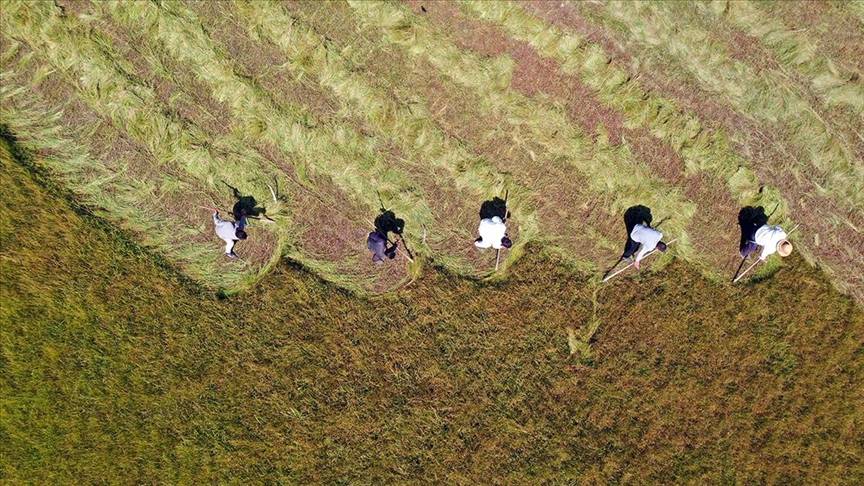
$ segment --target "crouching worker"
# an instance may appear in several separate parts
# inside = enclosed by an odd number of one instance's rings
[[[744,243],[740,250],[741,258],[746,258],[755,252],[759,246],[762,250],[759,259],[764,261],[772,254],[777,253],[782,257],[789,256],[792,252],[793,248],[791,242],[788,241],[786,232],[779,226],[772,226],[765,224],[752,230],[750,234],[744,235]]]
[[[663,235],[661,232],[646,225],[640,224],[636,224],[628,236],[628,238],[622,259],[630,259],[635,254],[634,268],[640,269],[640,261],[650,252],[655,249],[665,253],[667,246],[662,240]]]
[[[367,247],[372,253],[372,261],[377,264],[380,264],[384,262],[385,257],[391,260],[395,258],[397,249],[397,243],[392,243],[390,247],[386,246],[389,242],[385,233],[377,229],[369,234],[367,240]]]
[[[513,245],[506,233],[506,225],[500,216],[493,216],[493,217],[481,219],[478,230],[480,236],[475,240],[474,245],[478,248],[485,249],[490,247],[496,249],[509,248]]]
[[[245,216],[236,222],[233,222],[221,219],[218,211],[214,211],[213,215],[213,219],[216,235],[225,242],[225,253],[230,258],[237,258],[237,255],[233,251],[236,241],[247,239],[247,234],[245,231],[246,221]]]

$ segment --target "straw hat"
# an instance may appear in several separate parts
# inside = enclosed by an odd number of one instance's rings
[[[780,241],[777,245],[777,250],[778,254],[782,257],[786,257],[791,254],[793,249],[792,243],[785,239]]]

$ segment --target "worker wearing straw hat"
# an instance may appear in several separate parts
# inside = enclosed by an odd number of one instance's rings
[[[760,255],[759,259],[764,261],[772,254],[776,253],[783,257],[789,256],[792,252],[793,248],[791,242],[788,241],[786,232],[778,225],[773,226],[765,224],[760,227],[753,232],[752,239],[749,239],[742,249],[741,254],[744,259],[754,252],[758,247],[762,247],[762,251]]]

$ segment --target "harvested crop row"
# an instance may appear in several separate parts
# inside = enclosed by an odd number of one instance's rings
[[[357,292],[381,292],[394,289],[408,278],[405,265],[392,265],[382,268],[371,264],[365,244],[365,238],[371,226],[364,204],[352,198],[325,177],[312,174],[296,174],[294,162],[274,147],[259,140],[246,140],[243,130],[230,130],[232,120],[227,105],[209,97],[209,90],[184,63],[180,63],[162,50],[155,48],[136,30],[123,29],[101,15],[108,4],[91,4],[84,12],[90,24],[97,27],[100,33],[110,33],[114,49],[113,59],[130,64],[130,73],[148,86],[154,86],[158,98],[164,106],[200,124],[207,124],[213,144],[263,167],[273,167],[287,185],[274,184],[280,193],[281,212],[295,219],[295,225],[282,236],[291,235],[284,248],[285,254],[327,280]],[[194,109],[202,106],[213,107],[219,114],[218,125],[213,126],[208,112]],[[270,193],[257,194],[259,201],[269,206]],[[225,179],[246,193],[248,189],[231,179]],[[224,195],[228,194],[227,187],[219,185]],[[243,242],[244,247],[255,238]],[[329,224],[316,224],[325,220]]]
[[[790,132],[790,140],[807,154],[806,160],[798,160],[787,168],[800,176],[813,180],[841,204],[864,209],[864,195],[857,188],[857,181],[864,179],[864,168],[855,164],[847,134],[838,134],[835,127],[827,125],[804,99],[788,86],[788,82],[776,73],[767,72],[756,75],[750,67],[731,58],[723,46],[710,40],[710,36],[694,22],[688,23],[686,30],[675,27],[676,22],[684,13],[664,4],[619,2],[610,3],[604,11],[610,18],[626,26],[625,35],[634,41],[663,51],[669,55],[711,92],[722,96],[737,110],[765,123],[776,124]]]
[[[39,161],[61,177],[65,184],[99,214],[117,222],[125,229],[135,234],[144,245],[156,248],[171,260],[177,262],[188,274],[205,281],[216,270],[241,278],[252,271],[250,267],[238,272],[229,268],[219,251],[201,242],[211,236],[209,227],[202,224],[195,204],[210,204],[211,199],[206,187],[183,179],[183,175],[166,168],[156,172],[138,145],[127,139],[74,97],[74,93],[41,65],[33,62],[33,57],[26,55],[3,62],[1,79],[4,86],[0,94],[0,122],[16,136],[19,144],[39,157]],[[268,234],[261,234],[260,248],[267,248]],[[175,219],[178,227],[168,227],[163,222],[168,219]]]
[[[537,233],[536,216],[524,207],[527,190],[514,184],[509,184],[484,161],[469,153],[439,129],[432,120],[426,102],[415,100],[409,105],[399,104],[384,90],[371,85],[364,77],[354,73],[350,64],[335,48],[309,26],[290,16],[276,4],[268,3],[248,4],[234,2],[249,24],[250,32],[260,32],[283,50],[289,61],[286,65],[295,72],[296,77],[313,76],[324,86],[331,90],[346,109],[359,113],[381,136],[389,137],[405,156],[416,162],[423,161],[443,170],[461,188],[466,188],[474,194],[474,201],[479,202],[485,197],[503,193],[506,187],[509,192],[508,206],[521,230],[516,246],[505,261],[505,267]],[[452,246],[453,241],[471,242],[474,227],[470,224],[461,232],[445,238],[443,242]]]
[[[860,115],[864,109],[864,82],[859,73],[839,69],[835,62],[819,53],[817,44],[804,32],[787,28],[780,20],[768,16],[756,3],[743,1],[714,0],[708,4],[696,3],[691,4],[704,14],[714,19],[724,19],[764,44],[774,52],[777,59],[783,66],[790,68],[805,76],[816,93],[830,106],[848,106]]]
[[[726,134],[706,130],[697,117],[680,109],[674,101],[659,96],[640,86],[631,75],[616,66],[600,46],[572,32],[565,32],[533,16],[515,4],[492,2],[483,3],[471,2],[465,6],[480,18],[500,25],[516,38],[529,43],[542,54],[560,62],[562,72],[576,75],[592,88],[603,102],[619,110],[625,118],[629,126],[648,128],[652,133],[675,149],[683,159],[688,173],[704,171],[726,182],[733,197],[741,204],[759,203],[772,206],[782,201],[777,191],[760,191],[761,184],[752,170],[747,168],[744,160],[730,149]],[[525,8],[539,8],[528,4]]]
[[[798,240],[807,244],[798,246],[812,263],[821,265],[841,289],[861,298],[864,294],[864,283],[857,272],[850,272],[850,265],[864,265],[864,236],[860,230],[864,225],[864,214],[846,207],[839,207],[834,198],[826,198],[810,179],[794,177],[787,169],[785,161],[798,157],[806,157],[781,139],[785,133],[775,130],[765,130],[762,125],[718,102],[715,97],[697,85],[680,80],[677,71],[661,58],[655,58],[641,48],[627,43],[596,4],[580,3],[539,2],[528,4],[529,8],[567,33],[573,32],[603,47],[604,51],[619,60],[612,62],[626,63],[630,78],[638,79],[648,92],[672,99],[690,113],[698,113],[704,127],[703,134],[721,133],[735,134],[725,143],[730,155],[743,161],[735,152],[743,154],[754,161],[751,167],[762,181],[769,181],[774,185],[777,196],[760,202],[769,210],[775,206],[767,201],[777,200],[782,193],[785,203],[781,205],[778,214],[784,212],[802,226]],[[733,180],[732,187],[739,182]]]
[[[235,63],[215,47],[193,14],[174,3],[157,6],[149,3],[119,3],[111,3],[112,14],[123,24],[129,27],[145,28],[173,55],[183,62],[188,62],[195,72],[211,89],[215,98],[229,104],[236,122],[242,124],[250,138],[263,140],[278,147],[287,154],[294,154],[301,159],[297,164],[312,167],[365,202],[372,212],[378,209],[375,193],[380,190],[391,202],[395,212],[418,226],[430,225],[432,217],[428,206],[415,186],[408,181],[403,173],[386,166],[359,138],[356,132],[341,126],[317,126],[309,113],[297,106],[275,106],[270,96],[252,80],[244,79],[235,73]],[[415,248],[426,247],[418,234],[409,232],[406,236]]]
[[[569,118],[583,126],[597,126],[600,131],[594,136],[602,139],[607,131],[614,146],[624,143],[631,157],[669,185],[682,188],[685,196],[700,206],[693,216],[691,241],[702,260],[711,268],[720,269],[735,265],[735,250],[740,237],[733,231],[717,231],[713,226],[718,219],[735,223],[740,205],[731,196],[726,187],[731,185],[719,176],[696,170],[689,170],[670,144],[654,136],[647,127],[626,127],[626,117],[600,100],[593,89],[573,74],[561,72],[557,59],[542,55],[528,42],[511,38],[496,23],[486,22],[465,14],[455,4],[436,4],[426,9],[425,16],[462,46],[484,57],[509,56],[514,61],[512,88],[528,96],[533,92],[565,107]],[[616,223],[614,229],[621,235],[621,226]],[[755,194],[758,187],[755,183],[750,193]],[[664,208],[653,208],[661,213]]]
[[[606,145],[594,145],[570,122],[562,111],[523,96],[509,88],[509,76],[475,55],[461,51],[448,39],[431,28],[427,21],[412,15],[405,7],[381,3],[349,2],[364,23],[379,28],[388,42],[401,47],[415,57],[427,60],[449,79],[480,94],[484,110],[501,114],[513,129],[524,130],[524,137],[533,139],[554,157],[559,157],[586,177],[591,191],[612,196],[609,207],[612,213],[623,213],[627,207],[641,203],[676,214],[678,218],[669,222],[667,229],[681,238],[680,254],[692,261],[696,261],[689,239],[684,230],[693,214],[693,204],[684,200],[677,191],[657,181],[645,168],[633,163],[627,151]],[[611,221],[595,222],[599,225],[612,225]]]
[[[759,7],[771,17],[779,20],[796,31],[803,32],[814,41],[819,52],[859,72],[864,72],[864,43],[861,38],[864,33],[864,0],[847,0],[816,2],[808,0],[788,0],[784,1],[760,2]]]
[[[366,84],[363,78],[350,72],[339,53],[329,50],[315,32],[297,23],[275,4],[263,3],[238,5],[240,12],[229,2],[190,5],[212,38],[231,50],[231,55],[265,91],[281,105],[287,96],[296,97],[290,87],[300,84],[304,97],[296,102],[308,107],[315,118],[329,124],[339,124],[363,134],[387,166],[396,167],[421,189],[434,217],[434,225],[424,228],[426,242],[434,252],[436,262],[456,272],[468,275],[484,275],[495,266],[488,253],[479,252],[471,245],[477,222],[477,208],[483,199],[504,192],[504,184],[498,175],[470,170],[475,179],[460,175],[457,167],[448,165],[433,151],[441,149],[433,134],[422,129],[411,115],[421,107],[412,104],[411,111],[385,111],[395,108],[396,103]],[[254,46],[237,44],[250,37],[257,39]],[[476,184],[490,186],[490,191],[478,191]],[[417,228],[415,221],[407,220],[408,230]],[[359,220],[371,220],[373,212]],[[525,214],[526,230],[531,222]],[[518,241],[527,235],[523,230]],[[386,196],[382,204],[390,205]],[[277,71],[269,66],[282,66]]]
[[[594,270],[618,251],[624,228],[619,223],[620,215],[614,215],[604,210],[609,195],[599,195],[591,191],[586,180],[561,158],[552,157],[530,138],[508,129],[509,124],[502,116],[480,109],[484,103],[473,89],[450,82],[442,76],[429,75],[437,70],[425,60],[412,59],[400,49],[395,49],[381,37],[377,29],[356,25],[356,16],[346,3],[291,2],[286,4],[291,16],[311,26],[340,52],[355,71],[365,73],[364,79],[373,87],[410,106],[412,113],[422,109],[441,132],[464,147],[473,156],[500,171],[507,184],[517,184],[531,189],[529,203],[534,207],[542,227],[543,248],[550,250],[573,267],[584,270]],[[598,221],[612,221],[610,225],[591,224]]]
[[[392,289],[407,277],[403,265],[395,265],[382,272],[370,263],[365,247],[365,228],[355,223],[347,224],[344,214],[315,213],[324,217],[331,216],[332,226],[309,225],[299,226],[291,225],[280,202],[269,204],[270,214],[277,218],[281,227],[273,237],[254,234],[243,246],[246,250],[239,252],[245,257],[257,256],[259,245],[269,246],[264,259],[260,262],[252,261],[252,277],[242,272],[237,276],[237,264],[234,273],[217,268],[206,275],[192,274],[206,283],[227,287],[232,292],[248,286],[280,257],[282,246],[287,255],[323,277],[350,289],[381,291]],[[107,92],[108,83],[101,81],[101,92],[121,97],[134,92],[136,97],[131,99],[153,111],[154,115],[141,118],[152,131],[162,123],[167,127],[165,138],[172,143],[179,143],[186,152],[156,153],[155,158],[174,156],[186,171],[193,169],[213,194],[227,194],[227,189],[220,180],[226,180],[250,193],[269,196],[271,187],[284,188],[292,181],[285,177],[291,166],[273,167],[274,163],[232,137],[212,137],[185,121],[166,117],[158,100],[152,91],[128,72],[107,69],[99,73],[106,79],[113,79],[123,87]],[[347,212],[354,208],[338,195],[329,203],[321,199],[322,193],[313,198],[306,192],[300,192],[288,203],[291,208],[303,208],[291,214],[323,208],[340,208]],[[89,67],[101,65],[117,68],[123,59],[103,37],[98,39],[100,58]],[[208,225],[205,234],[209,241],[198,249],[206,248],[210,253],[190,254],[190,258],[200,257],[208,262],[222,258]],[[194,203],[192,210],[185,213],[203,216],[190,226],[169,215],[167,221],[177,221],[175,231],[179,234],[189,227],[198,228],[208,217]],[[94,109],[101,113],[110,111],[112,106],[123,106],[115,99],[94,103]],[[152,133],[142,129],[134,136],[142,142],[153,144]],[[125,131],[131,126],[128,117],[114,120]],[[75,39],[83,46],[92,46],[88,39]],[[175,162],[162,160],[157,167],[167,167]],[[237,165],[222,167],[224,160],[232,160]],[[331,261],[320,261],[317,256],[330,256]],[[211,200],[198,202],[203,205],[212,205]],[[257,186],[249,183],[250,179],[259,182]],[[183,251],[193,251],[187,244]],[[91,32],[90,36],[97,36],[98,32]],[[65,18],[70,24],[75,19]],[[214,166],[223,170],[211,170]],[[192,202],[195,196],[187,198]]]
[[[5,31],[17,38],[24,40],[56,69],[65,74],[68,82],[74,84],[80,96],[92,109],[129,133],[158,160],[157,167],[181,167],[195,178],[205,183],[213,193],[219,177],[236,172],[243,172],[246,185],[260,187],[267,192],[266,184],[261,178],[251,177],[254,172],[239,169],[245,162],[238,157],[227,157],[217,160],[208,150],[201,148],[201,142],[207,139],[201,133],[170,118],[158,110],[158,104],[146,101],[153,98],[153,92],[144,86],[132,84],[129,79],[115,69],[117,65],[113,63],[103,49],[105,43],[97,44],[75,27],[72,18],[62,16],[49,4],[28,5],[26,10],[20,10],[21,3],[7,3],[9,14],[2,17]],[[233,272],[212,271],[198,277],[213,285],[230,286],[248,278],[247,270],[238,269]],[[266,256],[252,272],[256,273],[274,259],[278,245],[273,245]],[[262,237],[262,243],[271,239]]]

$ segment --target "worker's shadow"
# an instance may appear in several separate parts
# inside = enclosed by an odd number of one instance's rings
[[[242,195],[238,189],[225,183],[232,191],[233,196],[236,200],[232,209],[232,213],[235,219],[239,221],[242,217],[257,219],[266,215],[266,208],[262,206],[259,206],[257,201],[252,195]]]
[[[482,202],[479,214],[481,219],[490,219],[496,216],[506,221],[509,217],[507,209],[506,201],[498,197],[494,197],[493,199]]]
[[[751,206],[745,206],[739,211],[738,222],[741,232],[739,248],[743,248],[758,228],[766,224],[769,218],[765,213],[764,207],[760,206],[755,207]]]
[[[375,229],[386,236],[390,232],[401,235],[404,229],[405,222],[402,218],[397,218],[394,212],[390,210],[382,210],[380,214],[376,218],[374,222]]]

